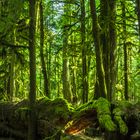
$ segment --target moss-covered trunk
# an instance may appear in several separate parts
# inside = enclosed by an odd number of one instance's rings
[[[100,95],[101,97],[105,97],[107,96],[107,92],[105,78],[105,74],[103,65],[102,52],[100,40],[100,33],[98,23],[97,15],[96,11],[96,7],[95,0],[90,0],[91,18],[92,16],[92,32],[94,40],[95,47],[96,59],[96,67],[98,79],[97,78],[99,85],[98,87],[100,88]]]
[[[43,77],[44,83],[44,92],[47,97],[50,97],[49,84],[48,75],[47,74],[45,61],[44,56],[43,50],[44,46],[44,26],[43,22],[44,24],[43,15],[43,11],[42,0],[39,5],[40,13],[40,53],[42,68],[42,72],[44,79]]]

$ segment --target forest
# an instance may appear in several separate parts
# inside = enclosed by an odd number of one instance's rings
[[[0,140],[140,140],[140,0],[0,0]]]

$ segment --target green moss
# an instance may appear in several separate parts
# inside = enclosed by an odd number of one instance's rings
[[[125,100],[123,101],[119,101],[115,102],[115,104],[116,108],[120,108],[123,112],[126,111],[127,108],[131,108],[132,104],[129,102]]]
[[[74,110],[71,104],[67,102],[68,101],[62,98],[57,98],[52,102],[52,106],[56,107],[55,108],[54,113],[57,115],[63,117],[66,121],[70,116],[70,114],[71,116]]]
[[[93,106],[94,106],[94,109],[95,107],[97,111],[97,115],[98,117],[99,123],[101,126],[102,127],[109,131],[114,131],[116,130],[116,126],[114,122],[112,120],[110,109],[110,104],[107,99],[100,97],[102,98],[100,98],[95,102]]]
[[[120,105],[119,103],[116,108],[113,110],[114,119],[115,123],[118,125],[119,130],[121,134],[127,134],[128,130],[128,128],[126,124],[122,118],[123,118],[123,116],[127,117],[126,111],[128,107],[129,108],[131,104],[129,102],[125,101],[125,103],[123,100],[121,103],[120,101]]]
[[[106,114],[110,115],[111,114],[110,109],[110,105],[109,101],[104,98],[100,97],[99,99],[94,102],[93,103],[93,107],[96,108],[98,114],[99,115],[97,116]]]
[[[91,108],[93,108],[93,102],[95,101],[91,101],[89,102],[84,104],[75,109],[75,111],[80,111],[87,110]]]
[[[37,99],[36,103],[38,106],[44,104],[48,105],[47,104],[51,101],[48,97],[42,97]]]
[[[102,98],[100,98],[97,100],[92,101],[85,104],[84,104],[75,110],[76,111],[75,114],[74,118],[77,118],[87,113],[87,110],[91,110],[92,109],[97,111],[97,116],[100,126],[104,128],[109,131],[114,131],[116,130],[116,126],[112,120],[110,109],[110,104],[107,99],[100,97]]]
[[[114,115],[119,116],[125,115],[124,114],[124,112],[121,108],[117,107],[113,109],[113,115],[116,116]]]
[[[55,100],[51,100],[47,98],[43,98],[39,100],[37,104],[38,116],[40,118],[45,118],[51,122],[53,124],[59,126],[66,124],[70,119],[73,113],[73,109],[71,104],[67,102],[68,101],[62,98],[56,98]]]
[[[73,111],[75,109],[71,106],[73,105],[69,103],[66,99],[60,98],[56,98],[53,102],[54,105],[60,105],[64,107],[65,107],[65,109],[69,111]]]
[[[120,133],[123,134],[127,134],[128,130],[128,128],[125,122],[123,121],[121,116],[120,115],[116,115],[115,117],[114,115],[114,119],[118,125]]]
[[[93,101],[86,103],[80,106],[74,110],[74,112],[73,119],[78,118],[83,115],[87,113],[86,111],[92,109],[94,109],[93,104],[94,101]]]
[[[101,127],[106,129],[108,131],[116,131],[117,126],[115,124],[112,120],[110,115],[106,114],[102,115],[101,114],[98,118],[99,122]]]

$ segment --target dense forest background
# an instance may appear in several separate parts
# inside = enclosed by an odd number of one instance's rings
[[[123,100],[127,100],[133,102],[139,101],[140,97],[140,16],[140,0],[74,0],[4,0],[0,0],[0,97],[1,101],[19,101],[28,97],[30,101],[30,106],[33,111],[31,114],[34,116],[34,105],[36,98],[47,96],[48,98],[53,99],[60,97],[64,98],[75,106],[80,105],[89,101],[103,97],[110,101]],[[31,118],[31,126],[33,125],[35,120]]]
[[[104,96],[103,93],[110,100],[119,100],[124,99],[135,100],[139,99],[140,86],[139,85],[140,78],[139,74],[140,70],[139,58],[140,50],[139,44],[140,22],[140,17],[139,1],[133,1],[129,0],[125,1],[118,0],[113,2],[109,1],[96,1],[96,10],[93,4],[95,1],[83,1],[85,0],[77,1],[51,1],[36,1],[35,10],[35,39],[34,43],[36,48],[35,58],[36,56],[36,93],[37,97],[43,96],[47,96],[51,98],[62,97],[74,103],[79,102],[77,103],[85,102],[92,99],[96,96]],[[29,52],[30,48],[29,43],[29,30],[30,26],[29,5],[28,1],[24,0],[15,0],[11,1],[1,0],[0,3],[0,41],[1,45],[0,50],[1,57],[0,64],[1,65],[0,72],[0,83],[1,99],[6,100],[14,100],[21,99],[28,96],[29,92]],[[105,84],[106,91],[104,92],[101,88],[103,84]],[[105,78],[105,83],[101,83],[104,81]],[[98,94],[102,91],[101,95]]]

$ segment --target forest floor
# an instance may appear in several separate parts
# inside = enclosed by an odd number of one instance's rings
[[[95,136],[97,137],[91,136],[93,137],[88,136],[83,133],[78,133],[80,134],[72,135],[68,135],[65,137],[63,138],[62,136],[61,140],[104,140],[103,136],[97,136],[99,137]],[[135,134],[130,137],[130,140],[140,140],[140,134],[135,133]],[[0,140],[1,140],[1,139],[0,138]]]
[[[72,135],[68,135],[64,137],[61,138],[61,140],[104,140],[103,137],[90,137],[86,135],[83,133],[77,133],[79,134]]]
[[[101,137],[90,137],[83,134],[79,134],[78,133],[77,138],[80,138],[76,140],[103,140],[103,138]]]

